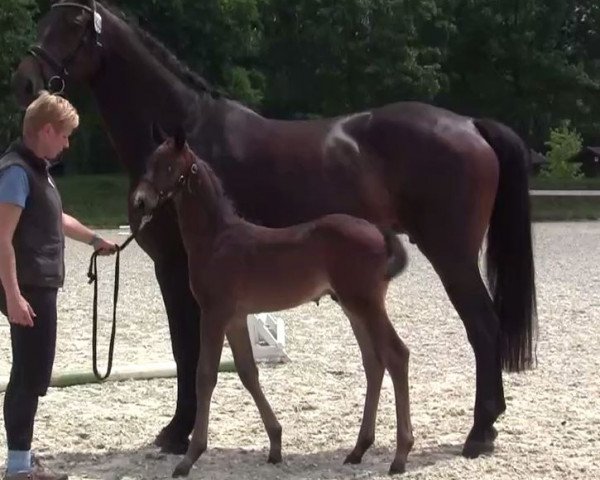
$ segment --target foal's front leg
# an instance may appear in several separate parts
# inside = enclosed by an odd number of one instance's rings
[[[252,396],[259,411],[264,425],[270,441],[270,450],[268,458],[268,463],[280,463],[282,458],[281,455],[281,444],[282,428],[273,411],[260,386],[259,379],[259,373],[255,361],[249,336],[246,316],[240,316],[234,318],[228,329],[226,334],[232,351],[237,372],[242,383]]]
[[[200,333],[200,352],[196,374],[196,388],[197,406],[195,422],[190,444],[186,453],[173,472],[173,477],[187,476],[191,468],[207,447],[208,423],[211,398],[217,379],[220,360],[223,347],[225,329],[230,317],[221,311],[211,311],[207,310],[203,312]]]

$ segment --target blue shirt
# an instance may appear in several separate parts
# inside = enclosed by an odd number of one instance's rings
[[[13,165],[0,172],[0,203],[7,203],[15,205],[25,209],[25,204],[30,191],[28,176],[24,169],[18,165]]]

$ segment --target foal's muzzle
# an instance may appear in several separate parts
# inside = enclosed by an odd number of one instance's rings
[[[132,203],[135,210],[141,211],[145,214],[150,214],[156,207],[158,203],[158,198],[157,194],[151,191],[146,184],[142,184],[133,192]]]

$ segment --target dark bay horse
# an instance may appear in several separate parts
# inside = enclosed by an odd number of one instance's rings
[[[494,121],[469,118],[422,103],[399,103],[332,119],[290,122],[267,119],[233,101],[215,95],[207,82],[179,63],[165,47],[142,30],[128,23],[116,10],[91,0],[59,1],[41,18],[37,42],[23,59],[14,75],[14,90],[21,104],[26,105],[42,87],[59,88],[63,81],[89,85],[110,137],[135,187],[145,170],[144,161],[154,148],[150,126],[160,122],[170,133],[182,119],[191,147],[214,168],[243,217],[270,227],[293,225],[331,213],[347,213],[407,234],[433,265],[464,324],[475,358],[476,390],[473,425],[464,444],[463,455],[473,457],[493,449],[496,418],[506,410],[501,370],[518,371],[531,367],[535,356],[536,306],[527,173],[528,150],[514,131]],[[153,259],[168,315],[173,350],[178,370],[177,408],[172,420],[155,440],[167,452],[185,451],[194,422],[195,405],[194,374],[198,353],[197,343],[199,323],[196,305],[188,287],[187,259],[171,206],[156,215],[137,241]],[[478,255],[487,231],[487,287],[478,268]],[[130,221],[134,230],[140,222],[140,214],[131,210]]]
[[[147,162],[147,170],[132,196],[133,205],[150,215],[165,197],[173,197],[180,230],[187,254],[191,289],[202,310],[199,359],[196,379],[197,403],[196,419],[188,451],[174,471],[174,476],[185,476],[202,453],[206,450],[210,401],[217,379],[218,369],[225,335],[231,347],[237,371],[243,384],[254,398],[270,440],[269,463],[281,462],[281,427],[260,386],[247,326],[247,314],[291,308],[332,293],[349,318],[361,351],[367,382],[367,391],[363,419],[356,445],[345,461],[358,464],[374,439],[376,414],[384,371],[389,370],[396,396],[397,440],[396,454],[390,468],[391,473],[404,473],[407,456],[414,442],[409,411],[408,375],[408,350],[397,334],[386,313],[385,298],[389,281],[406,266],[406,252],[393,231],[380,229],[365,220],[343,214],[331,214],[303,224],[274,229],[249,223],[238,216],[212,169],[192,152],[185,140],[185,134],[181,131],[160,144]]]

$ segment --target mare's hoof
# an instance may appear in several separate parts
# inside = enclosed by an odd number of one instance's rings
[[[282,457],[281,452],[277,452],[279,453],[270,453],[267,460],[267,463],[272,464],[278,464],[282,462]]]
[[[468,438],[463,447],[462,455],[467,458],[476,458],[484,454],[488,454],[493,452],[495,447],[494,442],[498,434],[496,429],[492,425],[486,432],[483,439],[474,439]]]
[[[392,475],[401,474],[405,473],[406,467],[405,462],[395,461],[391,464],[389,471],[389,474]]]
[[[348,455],[344,461],[344,464],[354,464],[352,465],[360,464],[362,461],[362,455],[357,454],[354,451],[349,454]]]
[[[188,475],[192,465],[187,458],[183,458],[180,462],[176,467],[173,472],[172,475],[173,478],[189,476]]]
[[[166,427],[164,427],[154,440],[154,445],[160,448],[163,453],[182,455],[186,453],[189,446],[189,439],[187,436],[175,435]]]

